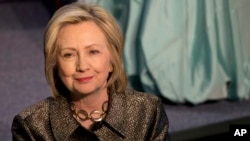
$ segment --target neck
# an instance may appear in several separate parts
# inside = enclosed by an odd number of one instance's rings
[[[75,105],[77,110],[78,109],[83,109],[89,113],[90,112],[94,110],[101,110],[102,106],[103,103],[108,100],[108,94],[106,89],[105,91],[104,91],[97,93],[96,93],[85,95],[80,94],[80,97],[79,95],[71,94],[72,101]]]

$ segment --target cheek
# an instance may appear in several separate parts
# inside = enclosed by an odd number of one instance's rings
[[[112,70],[112,67],[111,62],[109,57],[107,57],[104,59],[103,60],[101,63],[101,69],[102,67],[104,72],[105,70],[105,72],[108,73]]]
[[[108,75],[111,69],[111,64],[109,60],[109,58],[105,57],[101,57],[103,58],[99,58],[98,61],[93,62],[95,63],[92,63],[93,70],[94,68],[97,73],[101,73],[103,75]]]
[[[74,73],[75,69],[75,65],[73,63],[69,62],[60,62],[59,60],[58,66],[59,76],[61,77],[65,77],[70,76]]]

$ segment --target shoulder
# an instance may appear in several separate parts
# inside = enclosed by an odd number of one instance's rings
[[[124,93],[125,94],[120,94],[122,101],[127,104],[126,105],[127,110],[131,109],[140,111],[141,110],[142,110],[149,113],[154,113],[161,105],[162,104],[161,100],[158,96],[144,92],[142,92],[132,89],[126,89]]]
[[[21,119],[34,118],[39,117],[37,116],[42,117],[43,117],[47,115],[48,115],[49,111],[49,105],[50,101],[51,101],[55,98],[51,97],[49,97],[47,98],[42,100],[37,102],[37,103],[31,105],[26,108],[19,113],[18,115]]]
[[[49,114],[50,101],[54,99],[55,98],[49,97],[36,103],[26,108],[14,117],[12,124],[11,131],[13,135],[13,140],[20,140],[18,139],[27,140],[35,140],[35,138],[46,138],[53,135],[51,135],[51,130]]]
[[[125,99],[133,101],[142,102],[146,104],[150,104],[148,103],[154,104],[161,101],[159,97],[155,95],[144,92],[142,92],[132,89],[126,89],[125,91],[125,95],[127,98]]]

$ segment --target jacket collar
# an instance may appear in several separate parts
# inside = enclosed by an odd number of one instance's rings
[[[50,116],[50,120],[53,133],[56,140],[67,140],[69,137],[80,125],[73,117],[71,112],[69,103],[65,97],[60,96],[60,97],[55,98],[51,101],[49,110]],[[127,105],[125,105],[125,94],[123,93],[119,93],[115,94],[110,94],[109,105],[109,109],[106,117],[103,122],[104,122],[104,126],[105,126],[112,132],[114,132],[122,138],[124,138],[126,129],[122,126],[124,126],[124,113],[125,109],[123,108]],[[101,128],[94,132],[96,133],[96,134],[101,136],[103,128]]]

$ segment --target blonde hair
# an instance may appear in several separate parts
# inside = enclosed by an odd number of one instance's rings
[[[60,30],[66,25],[71,24],[75,24],[80,23],[86,21],[92,21],[101,28],[108,42],[108,47],[111,54],[111,63],[113,68],[113,72],[110,75],[107,81],[107,86],[110,93],[118,93],[124,91],[127,86],[127,78],[124,69],[122,57],[123,53],[123,49],[124,43],[122,33],[120,28],[113,17],[105,10],[99,6],[89,5],[78,3],[73,3],[64,6],[57,10],[52,17],[49,22],[46,28],[44,38],[44,44],[45,66],[45,75],[54,96],[65,95],[63,96],[68,96],[68,91],[61,81],[58,75],[57,60],[57,52],[58,48],[57,41],[57,37]]]

